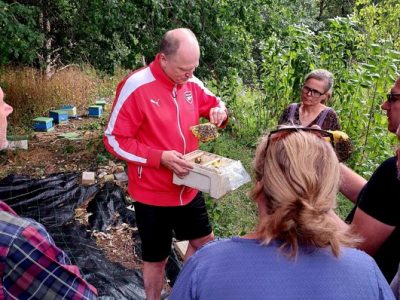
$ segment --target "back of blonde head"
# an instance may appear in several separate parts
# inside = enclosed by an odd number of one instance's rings
[[[258,184],[253,188],[252,195],[253,199],[263,199],[257,202],[266,207],[266,214],[260,217],[257,233],[261,241],[266,245],[273,240],[282,241],[282,249],[290,256],[296,256],[300,245],[321,248],[330,246],[335,256],[339,255],[341,245],[353,245],[353,240],[344,228],[338,224],[338,217],[334,214],[333,209],[335,207],[339,181],[339,162],[331,145],[314,134],[302,131],[298,131],[276,140],[271,140],[267,150],[267,137],[263,138],[257,150],[254,167]]]

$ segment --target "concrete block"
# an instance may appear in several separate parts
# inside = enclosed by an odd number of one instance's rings
[[[114,174],[116,180],[120,182],[128,182],[128,177],[126,173],[125,172],[122,172]]]
[[[91,185],[95,183],[95,172],[82,172],[82,179],[81,181],[82,185]]]
[[[20,140],[16,141],[9,141],[8,149],[19,149],[28,150],[28,140]]]

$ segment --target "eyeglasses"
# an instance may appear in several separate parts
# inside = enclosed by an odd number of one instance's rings
[[[274,142],[285,138],[292,133],[301,131],[310,132],[315,134],[321,138],[328,142],[335,148],[334,145],[334,139],[333,134],[327,131],[315,128],[305,127],[283,127],[285,128],[280,128],[272,131],[269,133],[268,138],[267,144],[265,149],[267,150],[271,142]]]
[[[400,94],[396,93],[395,94],[389,93],[387,95],[387,101],[390,103],[392,103],[398,100],[400,100]]]
[[[327,92],[322,93],[318,91],[307,86],[303,86],[302,88],[302,92],[306,93],[304,94],[308,94],[310,93],[312,97],[316,97],[316,98],[321,96],[325,94]]]

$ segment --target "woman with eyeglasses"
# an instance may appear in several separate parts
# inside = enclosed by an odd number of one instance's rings
[[[241,237],[221,239],[207,244],[192,256],[185,264],[168,299],[348,299],[394,299],[393,293],[373,259],[365,253],[353,248],[358,240],[349,232],[349,228],[334,212],[339,181],[339,163],[331,144],[325,140],[327,132],[309,128],[283,128],[263,137],[257,149],[254,164],[256,182],[250,195],[258,206],[258,223],[253,232]]]
[[[301,91],[301,103],[292,103],[285,109],[278,122],[279,125],[297,125],[306,127],[317,126],[322,129],[327,130],[340,130],[340,124],[336,112],[330,107],[326,106],[326,102],[331,98],[333,91],[333,83],[334,81],[332,73],[323,69],[317,69],[306,75],[304,84]]]

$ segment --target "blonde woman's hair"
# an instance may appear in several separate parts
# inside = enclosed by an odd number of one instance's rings
[[[356,239],[351,236],[344,224],[339,224],[339,218],[334,212],[339,182],[339,162],[331,145],[315,134],[299,130],[276,140],[271,139],[267,150],[268,137],[264,135],[257,149],[253,167],[258,183],[251,192],[251,198],[256,199],[263,199],[267,214],[263,217],[261,215],[257,230],[258,236],[263,244],[268,244],[273,240],[281,242],[281,248],[288,256],[293,257],[297,255],[299,246],[311,246],[311,249],[329,247],[335,256],[339,255],[341,246],[354,246]]]

